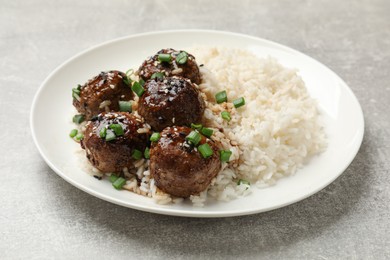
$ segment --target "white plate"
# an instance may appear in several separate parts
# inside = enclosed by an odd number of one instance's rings
[[[197,217],[223,217],[252,214],[267,211],[285,206],[301,200],[321,190],[337,178],[353,160],[361,144],[364,130],[364,122],[361,108],[356,98],[348,86],[332,71],[317,61],[299,52],[271,41],[244,35],[218,31],[187,30],[183,31],[169,31],[140,34],[111,41],[92,48],[77,55],[64,63],[48,76],[39,89],[32,104],[31,119],[32,135],[40,153],[49,166],[59,175],[71,184],[92,195],[107,201],[127,207],[150,212],[171,215]],[[313,159],[293,176],[282,179],[274,186],[268,188],[255,190],[251,195],[228,202],[218,202],[207,205],[203,208],[193,207],[189,204],[171,205],[158,205],[151,199],[140,196],[127,191],[116,191],[108,181],[99,181],[82,171],[78,166],[78,162],[74,152],[78,144],[70,140],[68,134],[74,126],[69,118],[73,111],[71,93],[71,88],[104,70],[116,69],[125,71],[129,68],[137,68],[145,58],[162,48],[171,47],[177,49],[185,49],[195,45],[219,45],[247,49],[262,57],[269,55],[275,57],[285,66],[298,68],[300,74],[305,82],[312,97],[317,99],[325,120],[328,139],[328,147],[326,151]]]

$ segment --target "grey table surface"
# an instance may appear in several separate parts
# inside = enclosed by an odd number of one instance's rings
[[[387,106],[390,101],[390,1],[382,0],[347,1],[312,1],[308,0],[290,1],[265,0],[261,1],[181,1],[177,0],[101,1],[0,0],[0,99],[1,149],[0,166],[2,178],[0,185],[0,259],[120,259],[124,258],[159,259],[239,259],[390,259],[390,254],[390,144],[390,112]],[[180,218],[147,213],[122,207],[100,200],[77,189],[55,174],[44,162],[33,143],[29,126],[30,107],[35,93],[46,76],[66,59],[89,47],[114,38],[149,31],[189,28],[224,30],[258,36],[290,46],[307,54],[327,65],[346,81],[358,98],[365,115],[365,135],[361,148],[353,162],[339,178],[323,190],[300,202],[274,211],[248,216],[219,219]]]

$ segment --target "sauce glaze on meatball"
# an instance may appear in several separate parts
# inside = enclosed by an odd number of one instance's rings
[[[139,128],[145,128],[145,126],[140,119],[129,113],[125,112],[112,112],[110,113],[102,113],[100,114],[87,124],[84,138],[81,142],[81,146],[86,150],[87,157],[93,166],[103,172],[108,173],[121,172],[124,167],[130,168],[133,167],[134,160],[132,156],[134,149],[136,149],[142,152],[145,150],[149,136],[147,133],[138,133]],[[114,132],[110,127],[112,124],[119,125],[123,131],[122,135],[118,135],[112,140],[107,141],[106,137],[109,131]],[[105,132],[105,135],[101,136],[101,132]],[[101,129],[106,127],[105,131]]]
[[[184,51],[179,51],[169,48],[167,49],[163,49],[153,56],[144,61],[140,67],[138,71],[138,76],[145,81],[151,78],[154,73],[160,72],[167,76],[181,76],[190,79],[193,83],[197,84],[201,84],[201,77],[199,69],[194,56],[188,53],[187,54],[188,57],[186,62],[183,65],[176,61],[177,56]],[[158,58],[159,54],[171,54],[171,62],[161,62]]]
[[[221,163],[217,145],[211,140],[203,136],[199,143],[200,145],[207,142],[213,150],[213,155],[206,160],[195,147],[187,142],[185,138],[193,129],[186,127],[167,127],[161,132],[161,137],[157,143],[153,143],[150,150],[150,172],[155,181],[156,186],[165,192],[178,197],[188,197],[199,193],[205,190],[210,184],[212,180],[219,172],[221,168]]]
[[[103,72],[91,79],[80,88],[80,93],[77,98],[73,98],[73,104],[79,113],[85,115],[86,120],[88,120],[102,112],[115,111],[119,111],[119,106],[118,102],[121,100],[128,101],[133,98],[133,93],[130,87],[123,81],[126,77],[125,73],[119,71],[111,70],[113,71]]]
[[[138,112],[152,128],[154,131],[160,131],[168,126],[177,125],[189,125],[192,123],[200,122],[205,109],[205,103],[197,87],[188,80],[180,77],[168,77],[164,79],[155,79],[147,81],[144,86],[145,90],[139,101],[138,108]]]

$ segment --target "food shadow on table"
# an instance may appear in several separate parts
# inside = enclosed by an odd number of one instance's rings
[[[135,243],[146,249],[174,257],[193,256],[206,256],[217,255],[221,257],[226,256],[237,256],[244,257],[260,252],[265,254],[275,252],[283,248],[287,248],[297,243],[302,243],[317,238],[351,211],[363,197],[364,191],[369,188],[371,170],[365,160],[370,154],[370,144],[364,141],[355,159],[342,175],[330,185],[316,194],[302,201],[289,206],[268,212],[247,216],[223,218],[194,218],[176,217],[154,214],[131,209],[112,204],[89,195],[70,185],[61,189],[57,186],[63,186],[61,177],[48,183],[52,184],[45,187],[50,194],[61,193],[54,195],[55,198],[64,201],[49,203],[64,210],[65,222],[81,219],[88,225],[87,229],[98,229],[108,233],[113,233],[120,243]],[[46,173],[56,175],[47,167]],[[241,244],[247,244],[247,247],[237,247]],[[48,195],[47,199],[54,198]]]

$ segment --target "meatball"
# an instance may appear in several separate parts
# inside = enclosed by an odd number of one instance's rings
[[[127,112],[118,112],[116,113],[101,113],[91,121],[87,123],[86,130],[84,134],[84,138],[81,142],[81,146],[86,150],[87,157],[94,167],[105,173],[110,172],[121,172],[124,167],[132,167],[134,161],[133,154],[136,148],[139,152],[144,152],[148,141],[148,133],[143,133],[148,131],[136,131],[145,127],[140,119]]]
[[[170,49],[163,49],[153,56],[143,62],[143,63],[139,69],[138,72],[139,77],[145,81],[151,78],[154,73],[160,72],[167,76],[181,76],[190,79],[193,83],[197,84],[201,84],[201,77],[198,66],[193,55],[187,53],[183,51],[177,51],[173,49],[169,48]],[[159,54],[170,54],[170,61],[159,61]],[[187,56],[186,62],[182,59],[177,60],[179,54],[184,52]]]
[[[85,115],[85,119],[88,120],[102,112],[115,111],[119,111],[119,106],[118,102],[121,100],[127,101],[133,99],[133,93],[130,87],[123,81],[127,79],[127,77],[125,73],[118,71],[110,71],[106,72],[102,72],[90,80],[78,89],[79,93],[73,93],[73,104],[79,113]]]
[[[205,109],[205,103],[197,87],[188,80],[180,77],[168,77],[164,79],[154,79],[150,80],[145,83],[145,91],[139,101],[138,108],[138,112],[155,131],[160,131],[168,126],[177,125],[189,125],[192,123],[200,122]]]
[[[213,151],[213,155],[205,159],[196,148],[184,139],[193,129],[186,127],[169,127],[164,129],[158,142],[152,144],[150,151],[150,171],[151,175],[154,179],[156,186],[165,192],[178,197],[188,197],[199,193],[203,191],[208,187],[212,180],[219,172],[221,168],[221,163],[217,146],[213,141],[202,136],[199,145],[208,143]]]

